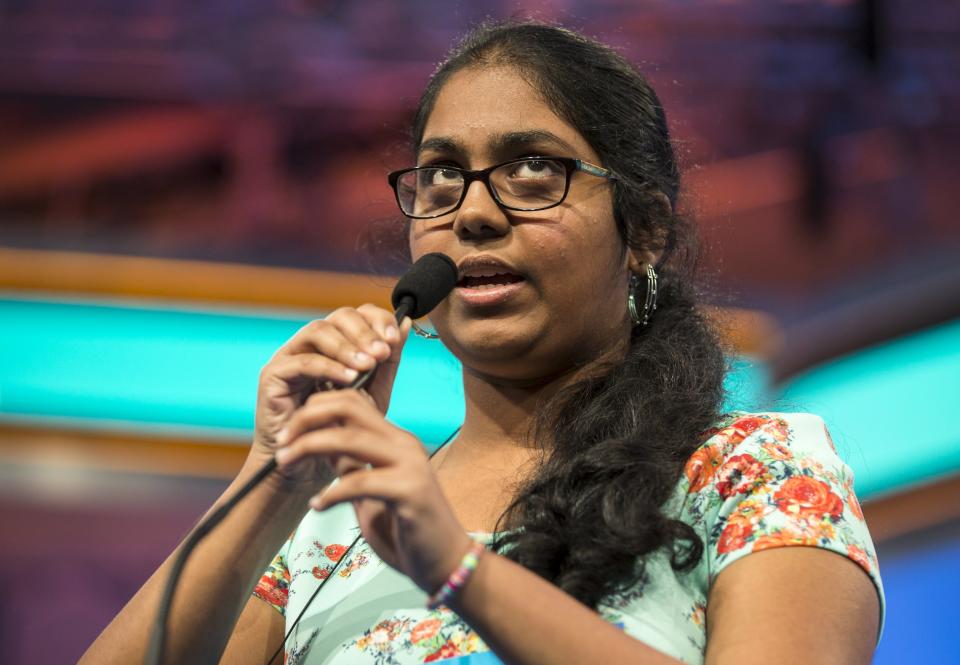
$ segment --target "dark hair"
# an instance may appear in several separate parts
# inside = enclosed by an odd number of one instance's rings
[[[413,145],[417,147],[440,90],[453,74],[468,67],[512,66],[538,91],[555,113],[576,128],[614,174],[614,216],[625,247],[668,249],[659,266],[659,305],[648,326],[635,328],[625,359],[563,389],[542,406],[533,434],[546,451],[536,473],[524,483],[500,521],[495,548],[593,608],[605,597],[636,585],[643,577],[645,555],[667,547],[674,569],[691,569],[703,554],[703,544],[692,527],[663,513],[663,506],[675,488],[685,463],[719,415],[726,362],[715,334],[697,308],[692,278],[696,255],[694,234],[687,220],[675,212],[681,180],[663,109],[650,84],[627,60],[608,47],[568,30],[538,22],[485,23],[468,34],[435,72],[421,98],[412,127]],[[663,205],[664,194],[672,206]]]

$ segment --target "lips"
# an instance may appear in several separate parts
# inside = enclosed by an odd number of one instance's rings
[[[497,257],[489,255],[477,255],[465,258],[459,265],[460,278],[457,284],[457,292],[466,304],[478,306],[487,306],[501,303],[509,299],[522,288],[526,278],[521,272]]]
[[[515,274],[507,273],[494,273],[482,275],[468,275],[461,278],[457,284],[459,286],[470,289],[480,289],[516,283],[522,281],[523,277]]]
[[[490,255],[477,255],[464,258],[459,265],[460,278],[456,286],[467,288],[482,288],[488,286],[495,286],[514,283],[525,280],[522,273],[497,257]]]

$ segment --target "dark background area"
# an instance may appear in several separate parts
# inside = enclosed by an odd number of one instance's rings
[[[960,7],[947,1],[639,3],[622,0],[515,3],[259,1],[205,2],[0,2],[0,245],[193,258],[354,271],[370,270],[356,247],[358,232],[373,220],[396,217],[384,173],[408,163],[405,126],[427,77],[459,34],[483,18],[533,15],[583,30],[617,47],[649,76],[664,101],[686,172],[686,208],[703,228],[705,264],[736,304],[763,309],[787,321],[951,266],[959,252],[960,226],[955,220],[960,140]]]
[[[755,337],[774,336],[764,370],[779,379],[826,359],[960,315],[960,159],[960,4],[943,0],[718,1],[542,0],[537,1],[339,0],[0,0],[0,258],[23,250],[19,269],[0,265],[0,290],[57,290],[54,298],[121,297],[141,275],[122,264],[116,283],[84,293],[91,281],[71,289],[69,269],[48,281],[31,261],[42,254],[53,264],[89,266],[107,255],[201,260],[234,264],[366,273],[372,266],[357,246],[360,234],[375,220],[399,220],[385,174],[410,162],[405,130],[421,89],[456,37],[483,19],[530,16],[580,30],[618,48],[647,74],[664,103],[685,174],[684,208],[702,230],[704,270],[717,303],[752,309]],[[157,443],[120,433],[114,447],[97,448],[99,431],[60,429],[62,420],[0,423],[0,662],[46,664],[73,662],[228,483],[228,463],[170,471],[157,462],[204,442]],[[912,532],[878,540],[892,626],[875,662],[908,663],[919,636],[932,653],[954,653],[947,641],[956,622],[956,583],[947,579],[957,556],[956,476],[923,505],[885,496]],[[203,307],[230,307],[268,271],[250,270],[220,293],[206,280],[198,290],[232,297]],[[118,468],[115,452],[149,447],[159,450],[134,468]],[[915,423],[915,431],[957,431],[951,413]],[[246,440],[233,442],[233,461],[242,460]],[[876,418],[913,418],[898,409]]]

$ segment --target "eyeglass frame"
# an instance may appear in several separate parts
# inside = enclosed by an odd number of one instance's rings
[[[472,183],[479,180],[484,184],[491,197],[501,208],[512,211],[529,212],[545,210],[558,206],[565,200],[569,192],[572,175],[577,172],[582,172],[616,182],[617,177],[612,171],[578,158],[545,156],[530,156],[510,160],[479,170],[472,170],[446,165],[434,165],[410,167],[388,173],[387,180],[394,192],[398,207],[403,215],[411,219],[432,219],[450,214],[460,208]],[[552,161],[562,164],[565,169],[565,184],[563,193],[559,200],[546,206],[530,208],[524,208],[507,205],[503,202],[490,182],[490,174],[495,170],[507,165],[532,161]],[[422,171],[427,169],[456,171],[463,176],[463,187],[458,202],[450,209],[438,214],[423,216],[411,215],[404,211],[398,188],[399,178],[408,173]]]

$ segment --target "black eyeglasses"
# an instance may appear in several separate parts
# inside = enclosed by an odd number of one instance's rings
[[[416,219],[434,218],[453,212],[460,207],[472,182],[478,180],[485,184],[492,197],[502,208],[518,211],[539,211],[559,205],[567,196],[572,174],[579,171],[610,180],[616,180],[616,176],[606,169],[579,159],[555,157],[538,157],[534,156],[509,161],[480,170],[470,170],[444,165],[408,168],[390,173],[387,178],[395,193],[398,205],[405,216]]]

